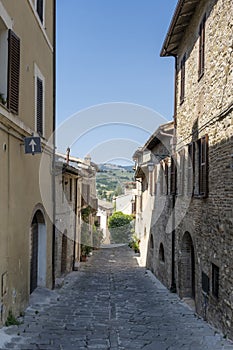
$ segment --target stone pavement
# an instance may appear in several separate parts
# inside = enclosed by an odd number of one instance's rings
[[[88,349],[135,350],[139,349],[150,350],[183,350],[233,349],[233,344],[224,339],[212,328],[208,324],[196,317],[192,311],[180,301],[176,295],[171,293],[161,285],[151,273],[138,266],[133,252],[127,246],[96,251],[87,263],[82,263],[79,271],[73,272],[66,277],[63,287],[54,291],[39,288],[32,296],[31,305],[26,311],[23,324],[3,329],[0,333],[0,337],[11,337],[11,341],[0,349],[32,350],[36,349],[47,350],[81,350]]]

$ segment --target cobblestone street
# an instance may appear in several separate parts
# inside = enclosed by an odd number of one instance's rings
[[[138,266],[133,252],[127,246],[117,248],[103,249],[95,252],[88,262],[82,264],[79,271],[71,273],[65,280],[63,287],[54,291],[42,290],[38,289],[32,297],[31,305],[26,311],[23,324],[1,330],[0,336],[10,340],[10,342],[0,349],[32,350],[37,349],[45,350],[76,349],[80,350],[89,349],[134,350],[141,349],[148,350],[213,349],[233,349],[233,344],[222,338],[216,331],[194,315],[192,311],[178,299],[176,295],[169,292],[153,277],[151,273]]]

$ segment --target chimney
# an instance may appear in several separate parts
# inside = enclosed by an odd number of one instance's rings
[[[70,152],[70,148],[68,147],[66,151],[66,161],[69,166],[69,160]]]
[[[91,157],[89,153],[87,156],[86,154],[86,157],[84,159],[85,163],[89,165],[91,165]]]

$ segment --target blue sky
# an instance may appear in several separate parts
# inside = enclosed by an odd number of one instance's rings
[[[64,124],[70,116],[78,115],[73,127],[77,128],[77,139],[81,141],[66,139],[67,146],[73,145],[72,154],[82,157],[89,152],[96,157],[95,161],[101,161],[95,153],[95,145],[105,144],[109,154],[109,147],[115,150],[118,139],[132,140],[135,145],[129,149],[129,160],[133,148],[145,142],[150,135],[162,120],[158,115],[164,118],[164,122],[172,119],[173,111],[174,59],[170,58],[161,58],[159,55],[177,0],[57,0],[57,125]],[[85,124],[85,116],[79,112],[96,105],[108,104],[112,102],[121,102],[144,106],[157,112],[155,117],[156,121],[143,130],[143,119],[147,118],[146,115],[142,116],[142,125],[132,132],[132,127],[125,128],[121,118],[121,127],[116,128],[113,124],[119,122],[114,111],[109,113],[109,125],[102,125],[101,118],[97,127],[94,131],[87,128],[82,135],[78,133],[79,125]],[[127,114],[124,119],[127,125]],[[112,138],[110,144],[106,144]],[[103,147],[101,153],[105,152]],[[114,146],[113,138],[116,142]]]

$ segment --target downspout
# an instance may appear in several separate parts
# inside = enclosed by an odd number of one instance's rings
[[[172,195],[172,270],[171,289],[170,287],[171,292],[176,293],[177,289],[176,288],[176,281],[175,270],[176,266],[175,261],[175,242],[176,238],[175,221],[175,211],[176,193]],[[171,153],[174,154],[176,142],[176,130],[177,122],[176,118],[177,112],[177,70],[178,72],[177,65],[177,56],[174,55],[175,61],[175,73],[174,100],[174,126],[173,141]]]
[[[56,217],[56,206],[55,185],[55,146],[56,140],[55,136],[56,122],[56,0],[53,0],[53,148],[52,169],[52,184],[53,216],[53,223],[52,244],[52,287],[54,290],[55,284],[55,249],[56,229],[55,223]]]

